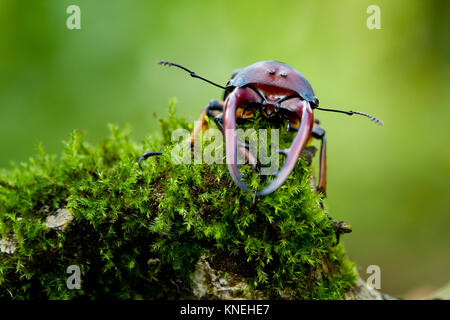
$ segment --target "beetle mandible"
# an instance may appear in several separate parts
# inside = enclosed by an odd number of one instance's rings
[[[294,169],[301,154],[308,141],[312,138],[321,139],[319,181],[316,190],[326,196],[326,144],[325,131],[314,117],[313,110],[319,110],[343,113],[349,115],[356,114],[366,116],[379,125],[384,125],[381,121],[369,114],[357,111],[344,111],[319,107],[319,102],[310,84],[302,74],[288,64],[276,61],[268,60],[254,63],[244,68],[235,70],[226,86],[222,86],[198,75],[194,72],[178,64],[165,61],[158,62],[158,64],[178,67],[188,72],[192,77],[200,79],[225,90],[223,101],[213,100],[204,108],[195,126],[189,143],[192,145],[195,137],[198,133],[208,127],[205,117],[212,117],[225,138],[226,157],[229,171],[234,182],[244,191],[251,192],[240,177],[236,161],[238,152],[243,152],[248,162],[254,157],[243,143],[237,139],[236,128],[236,119],[249,119],[257,112],[261,112],[266,119],[280,119],[288,122],[287,130],[298,131],[289,148],[278,152],[285,155],[286,159],[281,169],[274,175],[275,179],[266,187],[255,193],[255,197],[268,195],[282,186]],[[139,158],[139,163],[150,156],[158,154],[148,152]]]

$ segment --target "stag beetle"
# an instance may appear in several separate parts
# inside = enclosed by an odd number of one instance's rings
[[[247,161],[252,156],[243,144],[238,141],[236,131],[236,119],[247,119],[253,117],[256,112],[261,112],[263,116],[269,120],[282,117],[287,123],[287,130],[298,131],[290,147],[279,152],[285,155],[286,159],[280,171],[274,174],[275,178],[268,186],[255,193],[255,197],[268,195],[282,186],[295,167],[301,153],[308,141],[312,138],[321,139],[319,181],[316,190],[326,196],[326,146],[325,131],[319,124],[318,120],[314,119],[313,110],[319,110],[343,113],[349,115],[357,114],[368,117],[377,124],[382,125],[381,121],[370,115],[359,111],[344,111],[319,107],[319,102],[310,84],[302,74],[287,64],[276,61],[260,61],[241,69],[235,70],[226,86],[222,86],[198,75],[194,72],[178,64],[164,61],[160,61],[158,64],[178,67],[188,72],[192,77],[200,79],[225,90],[223,101],[213,100],[204,108],[193,131],[190,143],[192,144],[197,133],[209,127],[205,117],[212,117],[225,138],[226,157],[229,171],[234,182],[244,191],[250,192],[247,186],[241,179],[236,160],[238,150],[245,153]],[[159,153],[146,152],[139,160],[139,166],[142,160]]]

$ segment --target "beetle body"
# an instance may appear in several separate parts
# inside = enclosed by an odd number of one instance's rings
[[[345,113],[349,115],[358,114],[366,116],[382,126],[381,121],[365,113],[354,111],[347,111],[319,108],[319,101],[315,95],[311,85],[302,74],[292,67],[282,62],[268,60],[258,62],[241,69],[235,70],[226,86],[222,86],[198,75],[183,66],[174,63],[162,61],[158,64],[178,67],[190,73],[192,77],[200,79],[225,90],[224,95],[224,101],[212,100],[201,113],[199,120],[194,127],[189,143],[192,145],[197,134],[208,127],[208,122],[204,117],[212,117],[225,136],[225,146],[228,169],[233,180],[242,190],[249,192],[248,186],[240,179],[241,175],[238,170],[237,157],[238,152],[244,154],[248,163],[254,163],[258,160],[237,137],[236,128],[237,119],[245,120],[254,116],[256,112],[261,112],[264,117],[270,120],[276,119],[287,122],[287,130],[298,131],[289,148],[278,152],[285,155],[286,159],[280,171],[274,174],[274,178],[267,187],[255,193],[255,197],[268,195],[282,186],[295,167],[302,151],[310,138],[316,138],[321,140],[319,181],[316,189],[325,195],[326,181],[326,146],[325,131],[314,118],[313,109]]]

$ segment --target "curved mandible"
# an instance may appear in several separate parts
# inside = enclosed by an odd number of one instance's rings
[[[297,114],[301,121],[298,131],[290,147],[282,152],[287,156],[283,166],[269,186],[260,191],[255,195],[259,196],[264,196],[274,192],[276,190],[281,186],[282,186],[294,169],[301,154],[310,136],[314,121],[312,110],[308,101],[299,99],[295,102],[296,106]]]
[[[246,192],[250,192],[250,191],[244,182],[240,178],[241,175],[238,170],[237,158],[238,148],[240,152],[246,153],[246,158],[256,161],[256,158],[248,152],[242,144],[238,143],[238,140],[236,130],[236,111],[237,107],[247,102],[258,101],[261,99],[257,94],[257,93],[249,88],[236,88],[228,95],[224,105],[224,114],[223,118],[225,142],[226,156],[226,160],[230,174],[233,180],[240,188]]]

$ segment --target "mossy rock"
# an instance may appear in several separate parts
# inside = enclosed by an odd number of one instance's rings
[[[97,145],[88,144],[79,130],[72,134],[61,157],[46,154],[40,146],[37,155],[28,162],[0,172],[0,299],[71,299],[76,298],[159,299],[210,298],[304,299],[342,299],[356,282],[357,276],[341,245],[336,245],[336,236],[327,214],[320,205],[322,198],[311,187],[312,170],[308,158],[301,158],[295,171],[283,186],[274,193],[262,198],[252,207],[252,195],[244,193],[232,182],[225,164],[174,164],[170,156],[175,143],[170,140],[173,129],[190,127],[185,120],[175,117],[172,108],[169,117],[160,121],[163,134],[152,134],[142,143],[132,142],[128,130],[111,126],[111,136]],[[67,289],[67,267],[78,265],[81,271],[81,289]],[[164,152],[162,156],[147,159],[141,170],[135,160],[147,150]],[[250,175],[254,186],[256,177]]]

